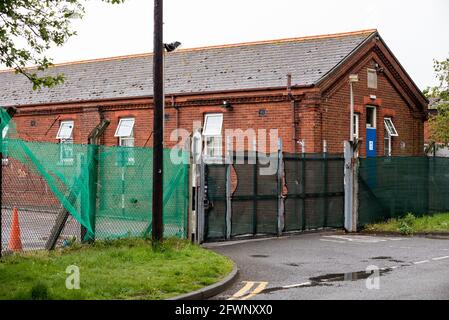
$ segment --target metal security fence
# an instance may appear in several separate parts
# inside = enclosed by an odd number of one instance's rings
[[[122,147],[111,147],[92,145],[34,142],[21,139],[16,130],[14,123],[3,110],[0,129],[7,127],[7,133],[0,143],[3,154],[1,188],[2,203],[0,237],[2,250],[16,250],[49,249],[75,241],[87,241],[128,237],[147,237],[151,236],[152,212],[152,166],[153,152],[152,148]],[[168,150],[164,151],[164,237],[187,237],[187,222],[189,206],[189,153],[182,150]],[[174,162],[172,156],[177,157]]]
[[[284,154],[286,191],[285,206],[285,231],[292,231],[316,229],[329,228],[343,228],[344,220],[344,159],[342,155],[336,154]]]
[[[449,211],[449,158],[427,157],[389,157],[387,158],[378,158],[360,159],[359,174],[359,192],[358,225],[362,227],[367,224],[385,221],[391,218],[401,217],[408,213],[412,213],[419,216]]]
[[[320,154],[291,154],[279,152],[274,154],[248,153],[241,155],[234,155],[228,159],[232,159],[232,163],[226,163],[227,159],[223,159],[205,165],[205,203],[204,210],[205,220],[204,237],[205,241],[226,240],[249,236],[268,235],[280,235],[285,232],[302,231],[329,228],[341,228],[344,224],[344,160],[342,155]]]

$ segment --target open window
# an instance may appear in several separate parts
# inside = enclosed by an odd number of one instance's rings
[[[74,121],[61,121],[59,129],[56,138],[60,140],[60,146],[59,150],[60,158],[60,164],[73,164],[74,160],[73,145],[73,137]]]
[[[397,131],[395,127],[391,118],[384,118],[385,129],[386,129],[388,133],[391,137],[395,137],[399,136]]]
[[[2,151],[3,149],[2,156],[2,165],[4,166],[8,165],[8,141],[3,140],[7,137],[7,136],[9,129],[9,125],[7,125],[3,128],[2,133],[2,145],[3,143]]]
[[[392,153],[392,137],[395,137],[399,136],[391,118],[384,118],[384,154],[386,157],[390,157]]]
[[[134,136],[134,132],[135,118],[121,118],[116,130],[115,135],[119,140],[119,147],[125,147],[120,149],[118,163],[120,165],[132,165],[135,163],[134,150],[135,140]]]
[[[205,155],[209,157],[213,157],[214,158],[222,156],[222,134],[223,118],[223,114],[206,114],[205,117],[203,131],[202,133],[204,138],[205,144]]]

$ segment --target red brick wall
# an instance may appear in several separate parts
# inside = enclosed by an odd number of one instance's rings
[[[360,156],[366,156],[366,105],[375,105],[377,110],[377,154],[381,156],[384,151],[384,124],[383,120],[385,116],[391,117],[400,136],[392,138],[392,156],[407,155],[419,155],[423,154],[423,146],[424,140],[423,135],[424,131],[422,119],[415,117],[412,110],[384,74],[378,74],[378,89],[369,89],[367,83],[367,70],[371,62],[357,72],[359,76],[359,82],[354,84],[355,108],[356,112],[360,114],[359,133],[359,138],[363,140],[360,150]],[[341,87],[331,95],[323,100],[321,111],[323,116],[323,140],[327,140],[329,152],[342,152],[343,148],[343,141],[349,139],[350,97],[349,84],[345,79],[346,83],[340,83]],[[378,100],[371,100],[369,95],[375,95]],[[401,143],[405,143],[405,147],[401,148]]]

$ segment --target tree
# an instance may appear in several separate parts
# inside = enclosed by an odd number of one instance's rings
[[[432,145],[438,144],[439,143],[449,147],[449,58],[442,61],[434,61],[434,68],[439,84],[434,87],[427,88],[424,92],[427,98],[436,100],[437,110],[437,114],[429,118],[429,138]]]
[[[76,34],[71,25],[72,20],[82,18],[85,11],[81,0],[0,0],[0,63],[27,77],[31,82],[34,89],[45,87],[51,87],[64,81],[64,75],[60,74],[54,76],[44,75],[40,72],[51,66],[51,59],[45,56],[45,52],[53,46],[62,46],[68,39]],[[125,0],[101,0],[110,3],[120,3]],[[26,67],[33,64],[35,68]]]

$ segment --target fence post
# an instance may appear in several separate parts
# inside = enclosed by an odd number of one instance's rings
[[[327,142],[325,139],[323,142],[323,164],[324,170],[323,174],[324,186],[324,195],[325,193],[324,200],[324,211],[323,228],[326,228],[328,225],[329,203],[328,190],[329,177],[328,179],[328,173],[329,167],[328,169],[329,164],[327,154]]]
[[[197,241],[199,244],[204,242],[205,234],[204,235],[205,227],[205,216],[204,203],[205,197],[204,199],[205,193],[205,166],[202,154],[199,158],[198,172],[199,176],[198,178],[199,182],[199,188],[198,188],[196,213],[197,217]]]
[[[283,186],[284,177],[283,154],[283,146],[282,139],[278,139],[278,164],[277,168],[278,190],[278,227],[277,225],[278,236],[282,235],[285,225],[284,211]]]
[[[303,140],[302,139],[301,144],[302,149],[301,160],[302,164],[301,169],[302,170],[301,174],[302,196],[301,198],[302,202],[302,230],[305,231],[306,229],[307,224],[306,215],[306,198],[307,194],[306,179],[306,162],[305,145],[305,141]]]
[[[232,186],[231,181],[231,171],[232,161],[231,146],[230,137],[227,137],[226,146],[226,158],[225,162],[226,170],[226,236],[226,240],[229,240],[231,238],[232,226],[232,205],[231,198],[232,194],[231,190]]]
[[[358,160],[354,156],[354,144],[348,141],[344,141],[344,154],[345,160],[344,177],[345,199],[345,216],[344,227],[347,232],[357,232],[358,214]]]

